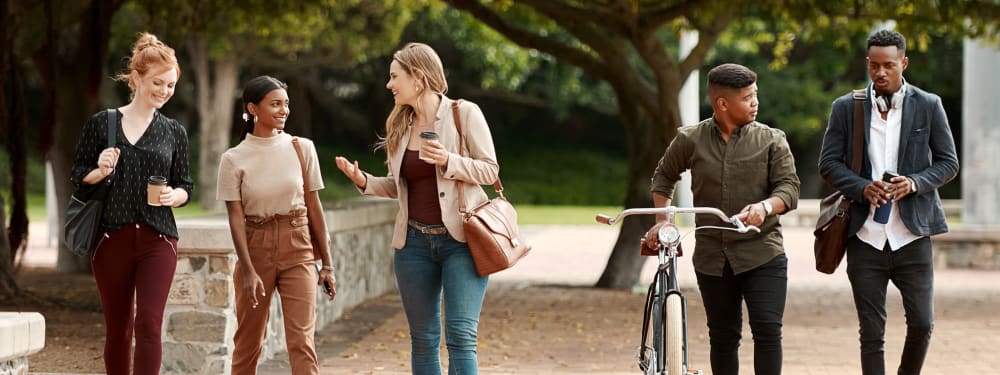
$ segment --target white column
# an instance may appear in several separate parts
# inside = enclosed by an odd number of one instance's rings
[[[961,158],[962,197],[963,203],[962,218],[963,224],[1000,224],[1000,153],[1000,123],[994,111],[1000,107],[1000,97],[995,92],[1000,86],[1000,49],[979,40],[967,39],[964,43],[963,61],[962,126],[963,142]]]
[[[682,126],[689,126],[697,124],[700,119],[699,110],[699,70],[694,70],[687,78],[679,94],[679,107],[681,116]],[[693,203],[690,172],[686,172],[682,174],[682,178],[675,188],[675,197],[674,206],[683,207],[690,207]],[[681,34],[679,45],[679,56],[682,61],[698,43],[698,33],[695,31],[686,31]],[[693,223],[692,217],[682,217],[680,223],[688,224]]]

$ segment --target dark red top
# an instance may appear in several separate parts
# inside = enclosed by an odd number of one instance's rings
[[[405,150],[400,173],[407,182],[408,198],[408,209],[409,219],[430,225],[439,225],[443,223],[436,180],[436,166],[419,159],[417,151]]]

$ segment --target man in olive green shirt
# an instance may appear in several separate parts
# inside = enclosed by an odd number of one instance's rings
[[[760,234],[710,230],[697,231],[693,260],[709,326],[712,373],[718,375],[738,374],[738,355],[742,326],[742,300],[746,301],[750,324],[754,339],[754,366],[757,374],[780,374],[782,362],[781,329],[787,286],[787,265],[778,215],[795,209],[799,193],[799,183],[790,149],[782,131],[755,121],[758,109],[756,74],[745,66],[724,63],[708,72],[708,93],[714,112],[712,117],[696,125],[681,128],[661,159],[653,176],[651,189],[655,207],[670,206],[675,185],[684,171],[691,170],[694,207],[717,207],[729,215],[738,214],[743,223],[760,227]],[[719,218],[709,215],[698,215],[695,220],[698,226],[711,225],[727,226]],[[646,243],[655,246],[658,223],[645,236]]]

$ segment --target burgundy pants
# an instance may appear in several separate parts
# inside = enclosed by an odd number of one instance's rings
[[[92,267],[102,304],[106,328],[104,358],[107,375],[130,374],[133,334],[135,339],[134,357],[135,361],[133,373],[138,375],[159,374],[162,354],[161,337],[163,314],[177,262],[176,238],[164,236],[145,223],[132,223],[102,235],[92,257]]]

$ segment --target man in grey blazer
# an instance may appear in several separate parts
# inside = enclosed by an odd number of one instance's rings
[[[864,150],[860,176],[851,170],[851,140],[853,136],[854,100],[851,93],[834,100],[822,147],[818,168],[823,178],[852,201],[847,250],[847,271],[852,287],[860,328],[861,367],[864,375],[885,375],[884,346],[887,283],[891,280],[901,293],[906,317],[907,332],[898,374],[919,374],[928,350],[933,324],[933,266],[930,236],[948,231],[937,189],[954,178],[959,170],[956,148],[940,98],[905,82],[902,75],[908,64],[905,38],[897,32],[882,29],[867,40],[867,69],[871,80],[864,103]],[[888,220],[875,220],[874,213],[881,206],[888,211]],[[882,181],[886,171],[895,172],[899,175]]]

